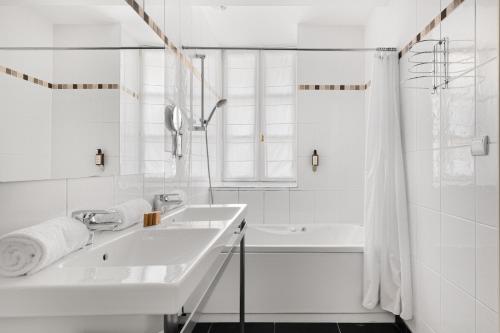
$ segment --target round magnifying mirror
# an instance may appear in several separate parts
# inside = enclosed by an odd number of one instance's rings
[[[182,127],[182,114],[180,108],[175,105],[171,104],[173,105],[168,105],[165,110],[165,122],[168,129],[175,132],[180,132],[180,131]]]

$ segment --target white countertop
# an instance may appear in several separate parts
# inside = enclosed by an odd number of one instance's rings
[[[244,218],[247,205],[196,205],[190,206],[162,218],[162,223],[157,226],[145,228],[138,225],[122,231],[97,233],[93,244],[71,254],[39,272],[33,275],[14,278],[0,278],[0,317],[68,315],[145,314],[158,314],[177,313],[217,258],[234,236],[235,229]]]

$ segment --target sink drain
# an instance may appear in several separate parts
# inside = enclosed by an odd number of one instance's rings
[[[108,254],[103,254],[102,257],[103,262],[104,261],[108,260]]]

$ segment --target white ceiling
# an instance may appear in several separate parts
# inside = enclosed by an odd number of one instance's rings
[[[297,28],[299,24],[329,25],[364,25],[375,7],[387,5],[391,0],[167,0],[174,2],[182,2],[187,6],[191,5],[193,17],[182,27],[190,32],[183,35],[192,37],[186,44],[207,45],[225,45],[229,46],[248,45],[270,45],[293,46],[297,44]],[[69,24],[73,23],[88,24],[101,24],[119,22],[124,22],[133,29],[146,26],[123,0],[0,0],[0,5],[28,5],[34,8],[43,16],[55,24]],[[137,40],[155,42],[154,38],[146,38],[137,35]],[[162,0],[146,0],[146,4],[150,5]]]
[[[193,28],[194,36],[193,43],[203,44],[203,41],[196,40],[196,31],[201,31],[208,28],[216,41],[220,45],[282,45],[291,46],[297,44],[297,25],[302,24],[327,25],[365,25],[373,9],[377,7],[386,5],[390,0],[191,0],[193,7]]]
[[[191,5],[214,5],[241,6],[289,6],[293,5],[304,6],[319,6],[328,5],[338,7],[352,7],[365,6],[369,7],[375,5],[385,5],[389,0],[191,0]]]

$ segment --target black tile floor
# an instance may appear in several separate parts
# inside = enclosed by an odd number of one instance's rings
[[[245,333],[401,333],[400,329],[394,323],[370,323],[366,324],[346,323],[259,323],[247,323],[245,329]],[[239,325],[236,323],[199,323],[194,329],[193,333],[239,333]]]

